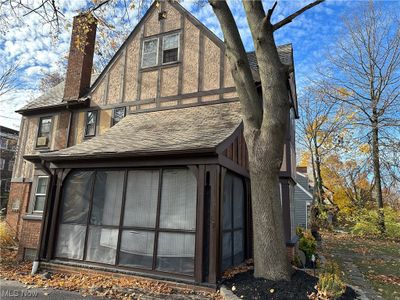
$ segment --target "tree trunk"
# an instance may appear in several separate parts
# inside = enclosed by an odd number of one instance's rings
[[[386,230],[385,227],[383,204],[382,192],[381,181],[380,162],[379,153],[379,145],[378,126],[378,122],[374,121],[372,124],[372,150],[373,168],[375,180],[375,194],[378,207],[378,226],[381,234],[384,234]]]
[[[279,169],[276,168],[271,161],[270,151],[268,151],[266,145],[270,143],[271,139],[267,135],[261,134],[258,130],[250,132],[247,130],[245,133],[248,144],[251,184],[252,200],[254,258],[254,277],[260,277],[267,278],[271,280],[289,280],[291,274],[287,256],[280,196],[279,177]]]
[[[323,202],[324,196],[323,183],[321,171],[321,160],[317,145],[315,145],[314,149],[315,155],[315,162],[317,182],[316,181],[317,189],[317,196],[318,204],[322,204]],[[316,140],[315,143],[316,144]]]

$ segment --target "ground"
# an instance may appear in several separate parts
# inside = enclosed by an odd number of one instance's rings
[[[77,274],[43,272],[33,276],[29,274],[33,263],[29,262],[19,262],[15,260],[15,250],[1,248],[0,265],[1,299],[16,299],[30,297],[34,297],[37,299],[53,299],[57,300],[68,299],[80,299],[84,298],[95,299],[140,299],[144,300],[151,299],[194,300],[217,299],[221,298],[219,294],[199,290],[187,289],[177,289],[164,282],[153,280],[141,279],[130,276],[116,276],[101,274],[87,274],[75,273]]]
[[[322,232],[322,242],[319,248],[319,252],[323,254],[326,259],[336,261],[339,265],[343,273],[343,277],[346,283],[362,289],[372,299],[400,300],[400,241],[384,239],[358,237],[344,232]]]

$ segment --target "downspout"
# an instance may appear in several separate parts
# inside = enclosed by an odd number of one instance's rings
[[[35,260],[33,262],[31,273],[31,275],[35,275],[38,270],[40,262],[40,255],[42,246],[44,226],[46,222],[46,218],[48,210],[48,206],[50,202],[50,198],[52,193],[53,179],[53,175],[51,171],[46,165],[43,159],[40,164],[41,164],[41,169],[46,173],[49,175],[49,180],[46,193],[46,197],[43,214],[43,220],[42,218],[40,233],[38,247],[36,254]]]

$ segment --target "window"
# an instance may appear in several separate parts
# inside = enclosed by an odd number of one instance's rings
[[[95,136],[96,134],[97,114],[97,111],[88,111],[86,114],[86,121],[85,136],[87,137],[91,136]]]
[[[244,259],[244,189],[243,182],[241,178],[228,173],[224,179],[222,227],[222,270],[224,270],[230,267],[241,263]]]
[[[163,64],[169,63],[176,62],[178,61],[179,47],[179,34],[175,34],[166,36],[163,37],[162,54]]]
[[[39,147],[49,147],[51,133],[52,117],[44,117],[40,118],[38,134],[36,146]]]
[[[33,212],[43,212],[46,197],[48,180],[48,176],[40,176],[38,177],[37,178],[37,182],[35,195]]]
[[[60,210],[60,222],[56,246],[56,257],[95,262],[106,264],[176,273],[192,276],[194,272],[194,260],[196,216],[197,182],[194,174],[188,169],[121,170],[74,171],[67,177],[65,182]]]
[[[8,139],[4,138],[0,138],[0,148],[3,149],[7,149],[8,147]]]
[[[115,108],[113,111],[112,126],[116,124],[125,117],[126,112],[126,108],[124,107],[117,107],[119,108]]]
[[[3,170],[5,165],[5,159],[1,158],[0,158],[0,170]]]
[[[8,171],[13,171],[13,169],[14,161],[10,160],[8,164]]]
[[[150,67],[155,66],[158,64],[158,38],[154,38],[156,39],[145,40],[143,44],[142,59],[142,68]]]

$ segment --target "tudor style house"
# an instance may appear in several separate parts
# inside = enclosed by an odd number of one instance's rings
[[[224,270],[252,256],[251,202],[247,153],[238,98],[225,54],[224,43],[175,1],[165,2],[158,6],[153,4],[99,76],[91,76],[96,24],[89,24],[84,52],[76,48],[77,24],[85,19],[82,15],[75,17],[74,21],[66,80],[18,111],[22,116],[18,155],[13,174],[7,220],[19,232],[19,258],[40,260],[40,268],[86,268],[183,281],[190,283],[215,286]],[[281,199],[286,238],[289,247],[293,245],[293,200],[295,168],[294,120],[297,116],[295,81],[293,72],[288,80],[288,96],[293,108],[287,118],[289,125],[281,174]],[[291,45],[278,47],[282,63],[294,64]],[[256,85],[260,81],[254,53],[247,53]]]

